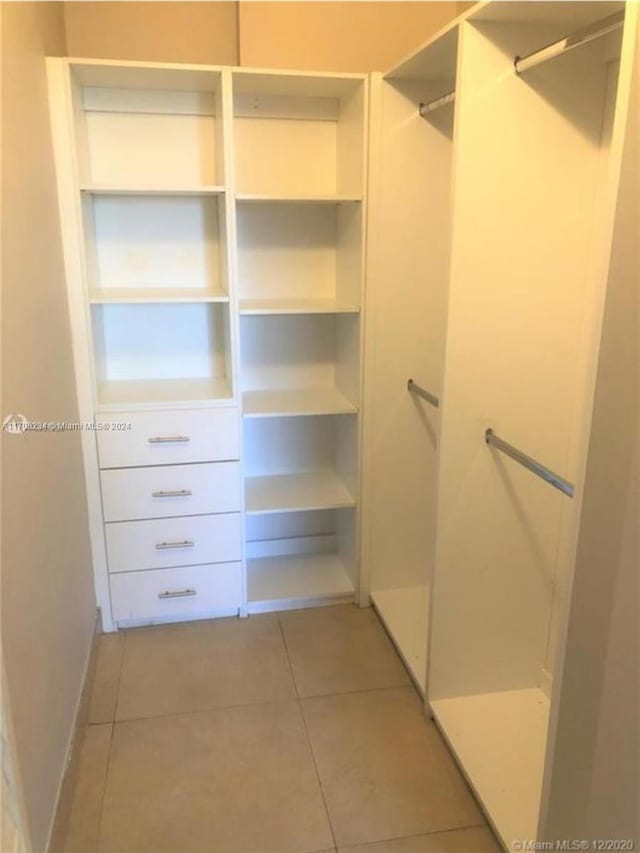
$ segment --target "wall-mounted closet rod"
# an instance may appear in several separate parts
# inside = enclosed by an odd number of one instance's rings
[[[569,497],[573,497],[574,493],[574,486],[569,482],[552,471],[543,465],[500,438],[490,428],[485,431],[485,440],[487,444],[501,451]]]
[[[420,103],[419,108],[419,112],[420,116],[424,117],[435,110],[454,102],[456,94],[454,90],[438,98],[426,103]]]
[[[413,379],[409,378],[407,382],[407,390],[424,399],[436,408],[439,407],[440,403],[439,399],[430,392],[415,383]]]
[[[624,10],[598,21],[558,41],[544,47],[523,57],[515,56],[514,63],[516,72],[520,74],[537,65],[605,35],[623,26],[624,20]]]

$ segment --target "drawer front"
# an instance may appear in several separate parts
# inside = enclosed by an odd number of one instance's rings
[[[186,515],[235,512],[241,509],[241,479],[239,462],[221,462],[192,465],[108,470],[101,472],[104,521],[108,522],[158,518]]]
[[[214,410],[183,410],[124,413],[98,416],[97,420],[112,427],[118,424],[131,424],[131,429],[121,429],[98,430],[97,437],[100,468],[112,468],[232,460],[239,459],[240,432],[238,410],[234,408]]]
[[[241,563],[225,563],[221,564],[155,570],[111,575],[110,580],[112,615],[115,622],[146,620],[159,620],[190,617],[199,614],[233,611],[241,607]]]
[[[241,518],[239,512],[219,515],[183,517],[167,519],[113,523],[105,525],[109,572],[114,573],[200,564],[229,562],[241,560]]]

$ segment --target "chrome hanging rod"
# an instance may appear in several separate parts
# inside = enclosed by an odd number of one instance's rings
[[[569,482],[535,460],[500,438],[490,428],[485,431],[485,440],[487,444],[499,450],[560,491],[569,497],[574,497],[574,486]]]
[[[439,399],[430,392],[415,383],[413,379],[409,378],[407,382],[407,390],[424,399],[432,405],[437,408],[439,407],[440,403]]]
[[[515,56],[514,63],[516,73],[520,74],[544,62],[603,36],[623,26],[624,20],[624,10],[595,22],[558,41],[544,47],[523,57]]]
[[[420,103],[419,108],[419,114],[423,117],[434,111],[455,101],[456,93],[454,90],[438,98],[426,103]]]

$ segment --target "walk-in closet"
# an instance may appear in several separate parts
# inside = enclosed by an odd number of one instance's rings
[[[638,5],[631,2],[518,2],[478,3],[385,73],[349,74],[66,58],[48,58],[48,82],[80,419],[96,425],[82,434],[95,589],[105,633],[145,625],[303,609],[341,603],[374,608],[501,844],[573,837],[583,805],[578,785],[571,810],[558,807],[583,759],[569,708],[597,713],[577,632],[614,582],[591,583],[584,552],[591,511],[588,471],[607,450],[593,442],[594,405],[606,380],[600,342],[615,334],[606,307],[638,268],[631,178],[637,122]],[[604,644],[607,620],[593,620]],[[615,352],[605,369],[616,374]]]

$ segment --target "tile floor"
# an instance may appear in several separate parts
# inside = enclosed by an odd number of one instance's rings
[[[342,606],[310,610],[131,630],[101,637],[86,733],[81,750],[75,791],[62,853],[307,853],[338,850],[350,853],[499,853],[499,849],[436,729],[423,715],[422,705],[373,610]]]

